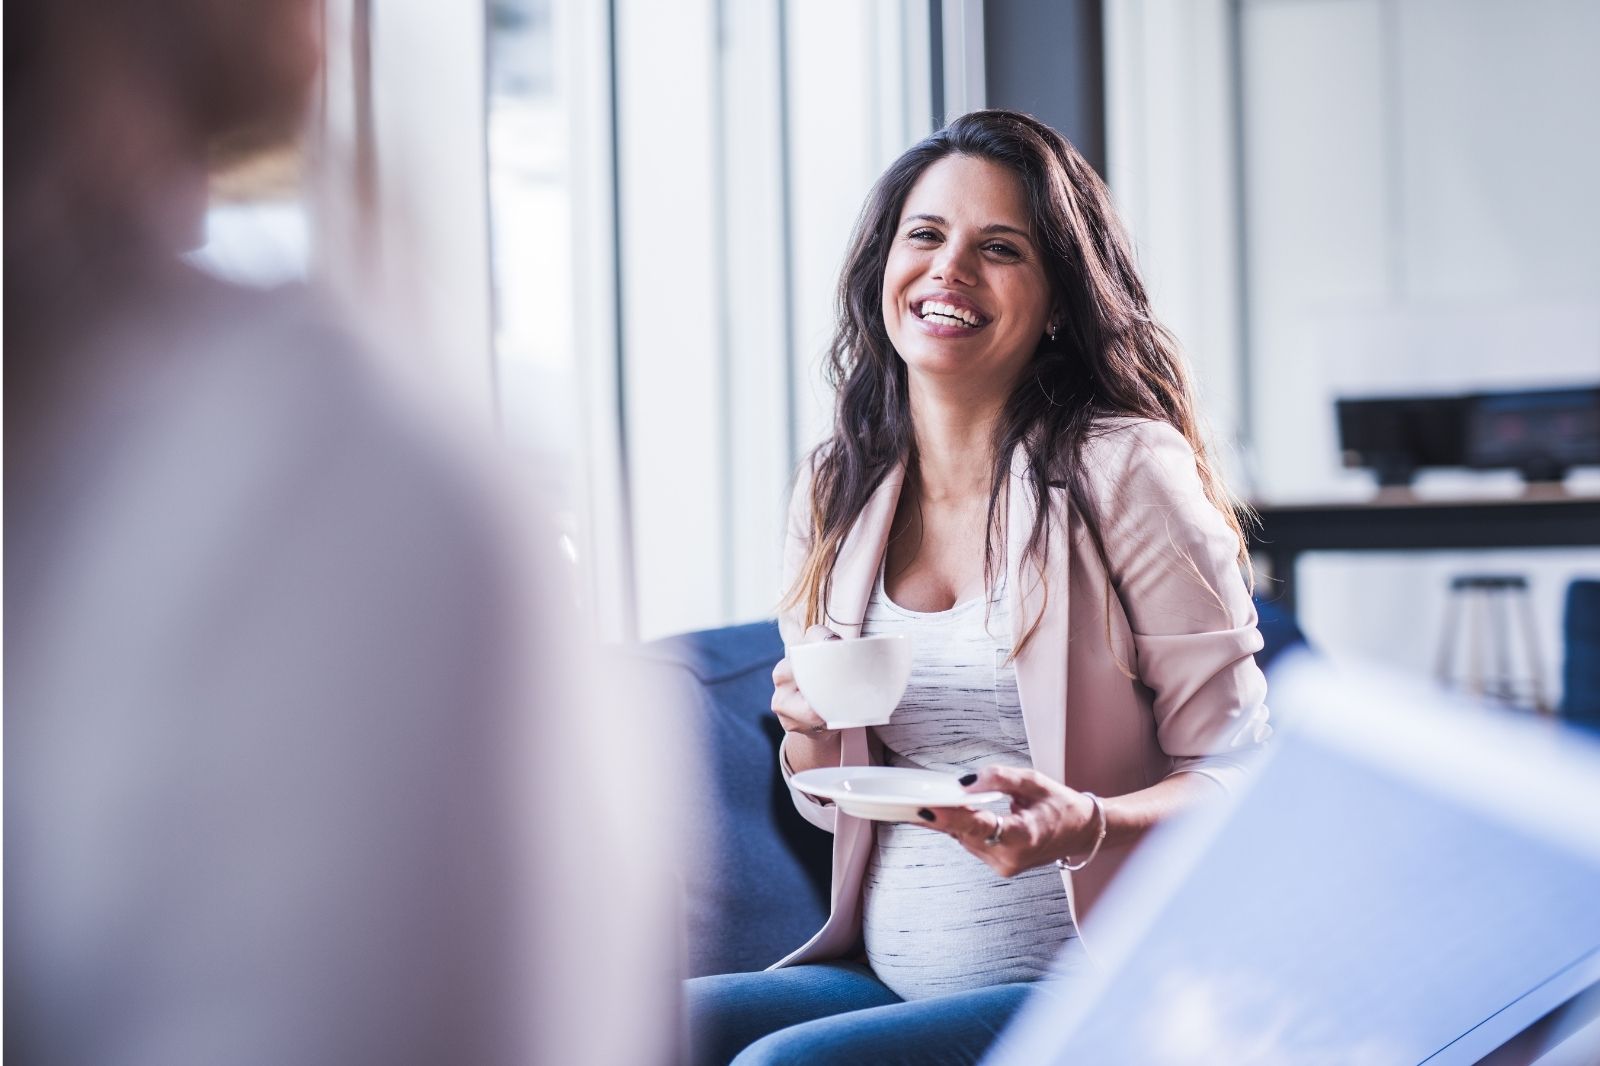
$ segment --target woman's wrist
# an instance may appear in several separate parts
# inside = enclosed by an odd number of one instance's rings
[[[836,731],[814,733],[787,731],[782,742],[781,749],[791,771],[796,772],[821,767],[838,765],[842,747],[841,734]]]
[[[1089,802],[1088,820],[1073,835],[1075,841],[1069,853],[1056,859],[1056,865],[1061,869],[1072,872],[1083,869],[1096,857],[1104,844],[1109,830],[1109,820],[1105,802],[1092,792],[1080,792],[1081,796]]]
[[[1215,783],[1199,774],[1183,773],[1170,776],[1143,790],[1109,797],[1098,797],[1105,816],[1106,835],[1101,844],[1101,849],[1129,847],[1157,825],[1219,795]],[[1071,834],[1068,853],[1072,862],[1078,862],[1093,844],[1096,833],[1096,825],[1092,809],[1086,808]]]

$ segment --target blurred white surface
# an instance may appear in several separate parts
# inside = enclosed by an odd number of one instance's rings
[[[1274,672],[1274,710],[1284,724],[1250,791],[1187,822],[1166,827],[1143,846],[1084,931],[1102,971],[1098,979],[1035,996],[988,1061],[995,1066],[1096,1062],[1149,1064],[1338,1064],[1473,1063],[1600,978],[1600,827],[1591,816],[1600,802],[1600,748],[1593,739],[1543,723],[1454,704],[1411,682],[1301,661]]]
[[[307,279],[310,257],[310,237],[305,207],[298,199],[246,203],[223,203],[212,206],[205,216],[205,244],[187,257],[193,264],[224,281],[264,288]]]

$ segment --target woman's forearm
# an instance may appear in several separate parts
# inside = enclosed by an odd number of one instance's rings
[[[783,744],[783,755],[792,771],[796,773],[820,767],[836,767],[840,764],[842,744],[842,733],[831,732],[813,736],[798,732],[787,732]]]
[[[1166,819],[1182,813],[1199,803],[1220,797],[1225,793],[1216,782],[1198,773],[1185,772],[1172,775],[1147,788],[1118,796],[1102,798],[1107,822],[1106,845],[1112,846],[1135,842],[1147,831]]]

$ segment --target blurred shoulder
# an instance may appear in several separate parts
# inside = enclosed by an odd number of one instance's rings
[[[316,531],[329,546],[371,537],[390,543],[413,536],[465,547],[417,554],[417,559],[468,556],[482,550],[482,534],[495,512],[476,453],[452,423],[394,382],[383,361],[317,290],[300,284],[253,291],[189,270],[167,273],[105,314],[81,356],[85,389],[53,414],[53,421],[70,429],[66,457],[109,504],[122,498],[117,485],[139,484],[176,538],[209,536],[213,530],[252,522],[283,535],[266,538],[272,545],[288,544],[288,530]]]

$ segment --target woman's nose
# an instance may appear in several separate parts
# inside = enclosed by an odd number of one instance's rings
[[[970,251],[965,242],[955,241],[948,241],[939,250],[933,264],[933,277],[947,284],[959,284],[970,285],[975,281]]]

